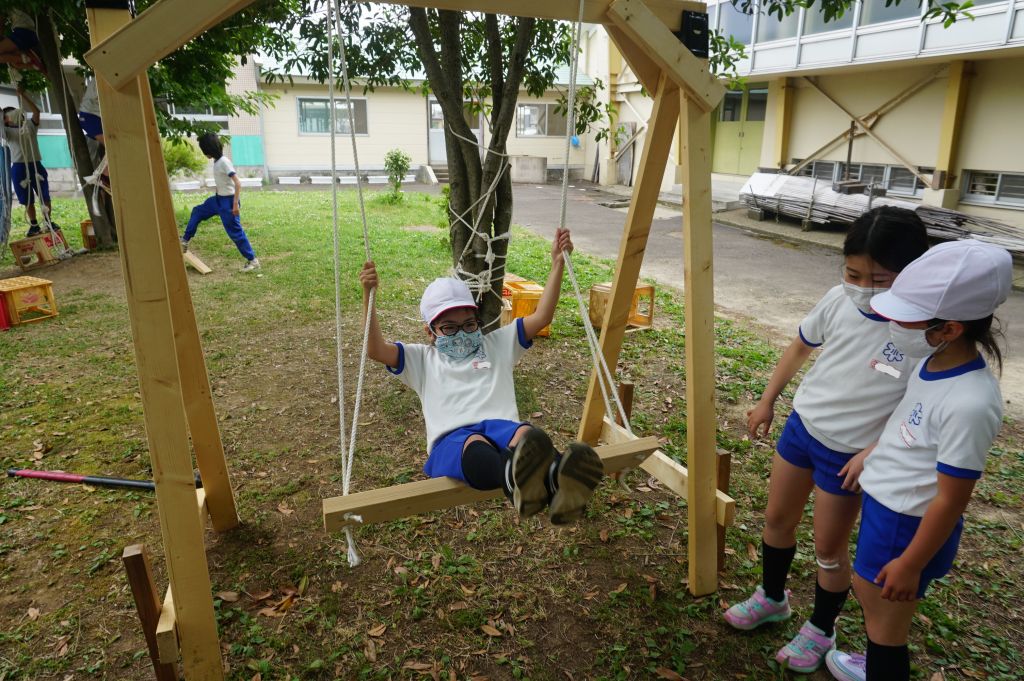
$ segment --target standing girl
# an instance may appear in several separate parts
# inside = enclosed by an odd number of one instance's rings
[[[887,320],[871,312],[869,302],[873,294],[890,286],[898,273],[928,248],[925,226],[913,211],[883,205],[864,214],[851,226],[844,243],[844,265],[841,283],[830,290],[801,323],[798,334],[782,356],[758,404],[747,414],[750,437],[767,436],[774,417],[774,402],[816,347],[823,350],[798,389],[773,460],[762,545],[763,582],[750,598],[729,608],[724,617],[736,629],[749,630],[768,622],[784,621],[792,615],[785,583],[796,551],[796,531],[812,488],[815,492],[814,539],[818,569],[813,613],[794,638],[777,652],[776,661],[792,670],[809,674],[821,666],[826,653],[835,647],[835,622],[849,594],[851,575],[848,543],[861,504],[850,462],[853,456],[876,441],[889,415],[902,397],[911,370],[904,349],[890,339]]]
[[[930,355],[914,367],[906,393],[887,422],[877,445],[858,456],[864,468],[859,480],[864,492],[861,525],[857,543],[854,588],[864,614],[868,640],[866,656],[830,651],[826,662],[834,677],[843,681],[907,681],[910,677],[908,638],[913,615],[930,581],[948,573],[956,555],[963,524],[963,514],[1001,424],[1002,400],[998,383],[979,352],[979,345],[1001,367],[1001,354],[992,331],[995,309],[1007,299],[1012,283],[1012,259],[1006,250],[974,240],[942,243],[908,266],[894,282],[892,289],[873,298],[871,307],[890,321],[892,339],[912,357]]]
[[[223,146],[218,136],[213,133],[207,133],[198,138],[199,148],[209,158],[214,159],[214,175],[216,194],[210,197],[203,203],[193,208],[186,230],[181,240],[183,250],[187,250],[189,242],[196,233],[199,223],[215,216],[219,216],[226,232],[246,260],[241,272],[249,272],[258,270],[260,265],[240,221],[240,195],[242,187],[231,161],[223,153]]]

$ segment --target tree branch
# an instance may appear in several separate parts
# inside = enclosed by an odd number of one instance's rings
[[[492,100],[491,123],[492,129],[496,121],[497,113],[501,108],[504,94],[504,78],[503,49],[499,24],[496,14],[485,14],[485,33],[487,44],[488,66],[490,73]]]

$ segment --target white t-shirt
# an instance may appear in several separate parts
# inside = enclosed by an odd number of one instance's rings
[[[216,193],[220,196],[234,196],[235,192],[235,187],[231,177],[237,173],[230,159],[223,155],[214,162],[214,178],[216,186]]]
[[[100,116],[100,109],[95,77],[88,80],[88,82],[84,91],[81,102],[79,106],[79,112]]]
[[[810,434],[830,449],[850,453],[858,452],[877,440],[887,419],[903,395],[913,363],[891,342],[888,321],[879,316],[860,311],[839,285],[828,291],[800,324],[800,338],[809,346],[822,348],[821,353],[799,386],[794,399],[794,407]]]
[[[36,31],[36,25],[34,19],[27,13],[21,10],[14,9],[8,11],[8,17],[12,29],[20,28],[34,32]]]
[[[891,510],[921,518],[937,492],[938,473],[964,478],[979,479],[984,469],[987,454],[1000,428],[1002,415],[1002,398],[997,380],[988,369],[980,355],[972,362],[946,371],[931,372],[926,369],[927,360],[922,360],[908,384],[906,393],[887,423],[877,446],[868,457],[859,481],[864,491]]]
[[[440,353],[433,345],[397,343],[399,350],[398,366],[387,369],[416,392],[420,399],[425,423],[428,453],[438,437],[455,429],[490,419],[519,420],[512,369],[532,343],[525,338],[522,319],[518,318],[515,322],[483,336],[483,359],[479,355],[460,361],[455,361]]]
[[[26,113],[23,125],[19,127],[4,126],[4,132],[10,148],[10,163],[33,163],[41,161],[41,156],[38,145],[36,124],[31,119],[31,113]]]

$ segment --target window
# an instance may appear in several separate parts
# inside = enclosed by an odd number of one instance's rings
[[[902,0],[898,4],[894,2],[888,5],[881,0],[866,1],[862,5],[860,22],[862,26],[903,19],[917,18],[921,17],[921,7],[919,3],[911,0]]]
[[[727,91],[721,103],[719,120],[723,122],[733,122],[741,120],[741,110],[743,93],[738,91]]]
[[[558,105],[553,103],[541,103],[537,104],[519,104],[517,112],[517,137],[564,137],[566,133],[567,123],[565,115],[557,110]]]
[[[803,34],[807,35],[830,31],[848,29],[852,27],[854,15],[854,7],[851,5],[849,9],[845,11],[841,17],[833,18],[831,21],[825,22],[823,13],[818,5],[813,5],[805,10],[804,29]],[[914,4],[908,0],[904,0],[904,4]]]
[[[718,5],[716,4],[709,3],[707,11],[708,13],[708,24],[709,30],[716,30],[717,24],[716,25],[718,10]]]
[[[799,8],[795,8],[788,16],[784,15],[780,22],[777,14],[770,15],[762,10],[759,18],[757,34],[757,42],[764,42],[792,38],[796,37],[799,17]]]
[[[854,163],[850,165],[849,179],[854,180],[861,181],[868,184],[873,183],[884,186],[887,166],[883,165],[863,164],[858,164]],[[839,179],[844,179],[846,165],[844,162],[840,167],[838,175]]]
[[[926,187],[911,171],[902,166],[889,166],[885,182],[885,186],[888,193],[900,195],[913,196],[920,196]],[[918,167],[918,171],[923,174],[930,174],[934,172],[934,168]]]
[[[726,36],[732,36],[740,43],[747,45],[751,43],[753,20],[753,14],[747,14],[728,1],[720,5],[721,18],[719,31]]]
[[[967,171],[964,183],[963,198],[968,202],[1024,207],[1024,174],[1016,174],[987,171]]]
[[[767,107],[768,89],[751,89],[748,93],[748,99],[746,121],[764,121]]]
[[[330,99],[298,98],[299,128],[299,134],[330,134]],[[355,134],[364,135],[368,134],[367,108],[367,99],[352,99],[352,116],[354,120]],[[349,134],[349,114],[346,101],[335,99],[336,133]]]
[[[834,180],[837,163],[832,161],[813,161],[804,166],[798,174],[798,176],[812,177],[829,182]],[[799,164],[803,159],[794,159],[794,163]]]

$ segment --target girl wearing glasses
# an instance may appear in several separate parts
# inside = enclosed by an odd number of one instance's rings
[[[563,454],[556,451],[547,433],[519,419],[512,370],[539,331],[551,323],[560,292],[564,265],[562,252],[574,250],[568,230],[558,229],[551,250],[551,271],[535,312],[484,336],[476,315],[478,307],[466,283],[456,278],[439,278],[429,285],[421,298],[420,309],[429,343],[416,344],[386,341],[381,333],[375,309],[368,309],[369,292],[379,285],[374,263],[366,262],[360,274],[366,312],[370,317],[368,357],[384,364],[389,372],[416,392],[421,402],[426,429],[428,457],[424,470],[429,477],[453,477],[481,490],[502,489],[522,518],[535,515],[547,507],[552,524],[564,524],[579,519],[602,474],[601,460],[589,445],[572,442]]]

